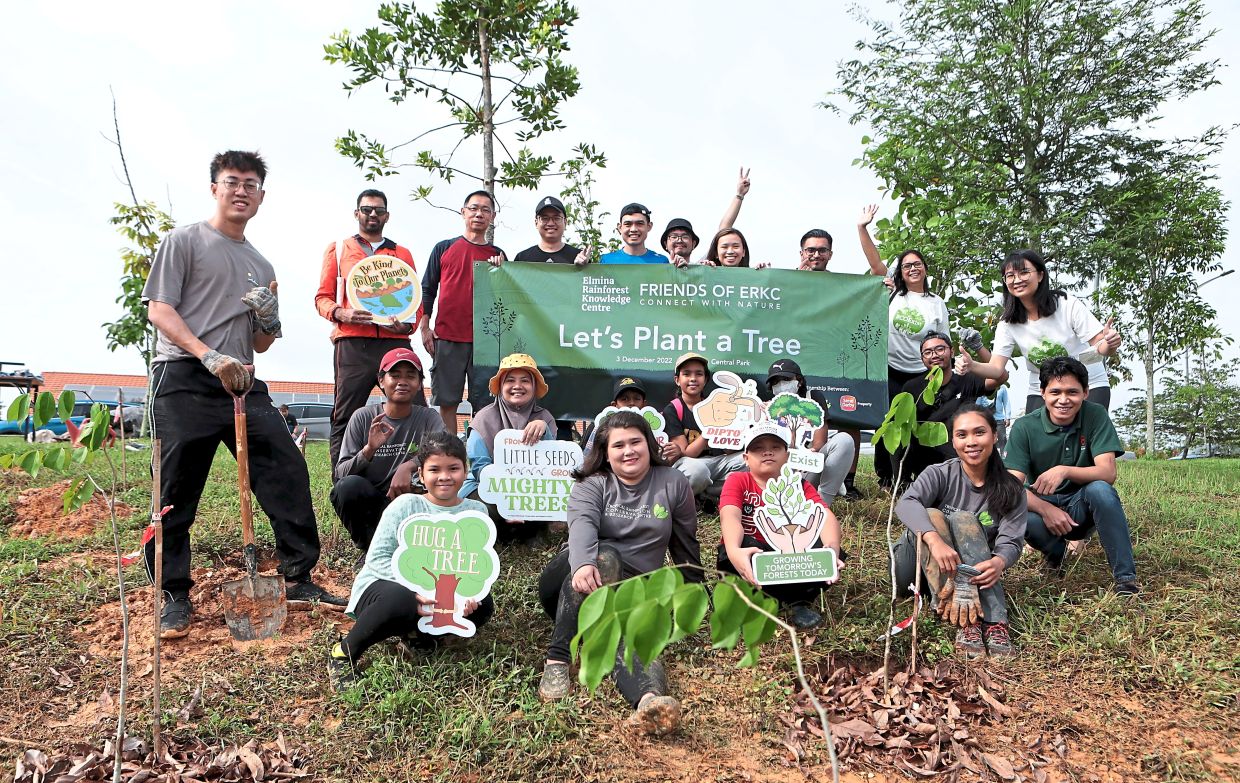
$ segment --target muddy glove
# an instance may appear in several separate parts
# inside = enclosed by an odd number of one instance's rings
[[[966,328],[959,331],[959,336],[960,342],[972,352],[976,353],[982,349],[983,345],[981,335],[976,329]]]
[[[206,368],[221,381],[225,388],[239,395],[248,390],[252,382],[251,376],[242,363],[234,357],[222,354],[214,350],[210,350],[202,357],[201,361]]]
[[[975,624],[982,619],[980,596],[977,586],[968,581],[981,573],[971,565],[962,563],[957,569],[954,578],[946,583],[938,595],[940,602],[937,610],[945,621],[960,627],[967,627]]]
[[[242,297],[242,302],[254,312],[260,329],[264,334],[280,336],[281,326],[278,308],[278,300],[274,291],[268,287],[256,286]]]

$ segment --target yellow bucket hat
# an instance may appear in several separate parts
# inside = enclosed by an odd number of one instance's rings
[[[528,354],[513,353],[509,355],[502,360],[496,374],[490,380],[488,386],[489,390],[494,397],[498,395],[501,382],[506,373],[516,369],[529,370],[536,382],[536,397],[541,398],[547,394],[549,387],[545,381],[534,359]]]

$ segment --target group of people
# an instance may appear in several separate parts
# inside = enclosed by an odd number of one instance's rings
[[[472,264],[506,264],[507,256],[486,239],[497,205],[486,191],[471,192],[462,205],[463,234],[436,244],[424,269],[421,311],[408,321],[382,320],[343,297],[336,282],[364,257],[391,254],[414,266],[412,253],[382,234],[390,217],[384,193],[367,189],[356,200],[357,234],[331,244],[324,255],[316,308],[332,325],[336,397],[331,429],[332,505],[362,555],[350,597],[335,596],[311,580],[320,550],[305,461],[252,367],[255,353],[266,351],[282,333],[275,270],[244,236],[263,199],[267,167],[256,153],[232,151],[217,155],[209,167],[215,210],[209,220],[172,230],[159,247],[143,294],[158,335],[152,374],[154,436],[161,439],[161,498],[166,506],[161,635],[184,636],[192,621],[189,532],[216,448],[222,442],[233,451],[233,400],[241,399],[248,413],[249,456],[255,494],[271,522],[289,601],[344,606],[357,622],[331,651],[330,666],[338,681],[352,679],[367,648],[392,636],[426,647],[432,640],[415,627],[428,605],[394,580],[390,564],[399,522],[410,515],[447,508],[488,513],[504,541],[530,537],[539,526],[503,517],[476,494],[481,469],[493,460],[497,432],[518,429],[527,445],[556,437],[556,417],[540,405],[548,384],[533,357],[516,353],[504,359],[488,387],[495,401],[475,413],[467,443],[456,436],[456,415],[472,362]],[[959,627],[957,646],[969,656],[1012,654],[1002,577],[1027,543],[1041,552],[1050,571],[1062,570],[1067,542],[1084,539],[1097,528],[1119,594],[1138,593],[1128,522],[1114,486],[1120,444],[1108,414],[1109,390],[1102,361],[1120,344],[1120,335],[1070,294],[1051,288],[1045,260],[1028,249],[1003,260],[1004,302],[994,343],[988,350],[975,330],[952,331],[944,301],[930,290],[928,260],[915,249],[902,252],[888,271],[868,234],[878,207],[868,207],[857,224],[867,264],[889,287],[889,396],[907,391],[917,398],[918,419],[944,422],[950,442],[875,457],[880,482],[899,496],[897,514],[908,530],[895,550],[899,585],[926,592],[938,612]],[[773,548],[754,521],[766,483],[779,474],[792,449],[807,447],[824,455],[822,472],[803,476],[803,493],[824,508],[819,547],[832,549],[842,563],[839,522],[830,510],[837,496],[854,497],[859,434],[819,427],[807,443],[794,443],[782,426],[756,427],[734,452],[710,446],[692,412],[710,390],[710,361],[690,352],[673,362],[674,397],[663,407],[666,441],[661,446],[639,409],[648,404],[644,385],[630,377],[617,382],[610,404],[620,409],[592,431],[569,501],[567,542],[539,577],[538,598],[553,623],[539,694],[560,699],[570,690],[568,649],[582,600],[600,586],[659,568],[668,556],[690,582],[703,580],[697,517],[702,503],[718,507],[721,529],[715,566],[753,582],[752,554]],[[653,225],[649,209],[637,203],[624,207],[617,228],[623,245],[600,262],[690,264],[699,240],[688,220],[672,219],[660,238],[666,256],[645,246]],[[632,667],[617,666],[616,681],[641,727],[657,733],[675,725],[680,714],[659,661],[635,661]],[[590,253],[564,243],[565,208],[550,195],[535,207],[539,242],[515,256],[515,262],[589,263]],[[1002,433],[991,409],[973,402],[1001,388],[1017,347],[1032,365],[1027,414]],[[751,182],[744,170],[703,263],[749,267],[748,243],[733,226]],[[826,582],[766,588],[802,629],[822,622],[813,604]],[[764,384],[767,395],[790,393],[827,405],[791,359],[772,363]],[[801,270],[825,272],[833,254],[831,234],[815,228],[801,237]],[[423,364],[409,343],[415,330],[434,359],[431,409],[425,404]],[[497,608],[489,598],[465,608],[474,625],[482,626]],[[942,384],[931,402],[923,396],[932,368],[942,371]],[[376,382],[383,402],[365,405]]]

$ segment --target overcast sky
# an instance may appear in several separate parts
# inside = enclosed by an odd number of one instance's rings
[[[351,214],[357,192],[370,185],[334,148],[333,140],[351,127],[396,144],[429,127],[441,115],[420,99],[393,106],[373,87],[351,95],[341,88],[346,69],[324,62],[322,46],[339,29],[361,30],[375,21],[370,3],[278,2],[155,3],[22,3],[5,10],[6,29],[43,32],[10,36],[0,83],[0,104],[5,110],[0,219],[7,245],[3,270],[11,309],[0,334],[0,360],[25,362],[33,371],[143,372],[137,351],[108,352],[101,323],[115,318],[122,239],[108,222],[115,201],[128,201],[112,136],[111,89],[115,91],[129,168],[140,198],[155,200],[183,225],[211,215],[208,164],[214,152],[230,148],[259,149],[270,164],[266,200],[246,234],[278,271],[285,338],[259,359],[258,374],[267,380],[332,380],[329,326],[312,307],[325,245],[356,230]],[[670,217],[688,217],[702,237],[709,237],[733,191],[739,165],[752,168],[753,187],[738,221],[756,259],[795,266],[798,238],[808,227],[825,227],[837,237],[833,271],[865,271],[854,228],[862,205],[879,199],[879,182],[854,165],[864,131],[816,105],[835,84],[836,63],[854,55],[854,43],[866,33],[839,4],[807,0],[770,6],[742,2],[579,3],[583,16],[570,32],[568,60],[579,68],[583,90],[562,109],[567,129],[539,142],[537,150],[559,155],[581,140],[595,144],[609,157],[594,194],[608,211],[635,199],[651,207],[658,232]],[[1222,84],[1190,103],[1165,107],[1167,133],[1191,133],[1207,125],[1240,123],[1234,52],[1240,51],[1240,12],[1227,0],[1209,0],[1210,24],[1220,29],[1207,54],[1223,61]],[[415,172],[382,181],[393,212],[387,235],[410,248],[420,268],[436,241],[460,234],[461,217],[406,198],[427,176]],[[496,242],[511,254],[535,242],[532,209],[538,194],[504,192]],[[1240,336],[1240,273],[1203,288],[1228,333]],[[1240,194],[1240,138],[1218,159],[1222,190],[1234,204]],[[1239,266],[1237,211],[1232,209],[1226,269]],[[471,184],[435,185],[438,200],[457,205]],[[868,2],[878,16],[894,20],[895,9]]]

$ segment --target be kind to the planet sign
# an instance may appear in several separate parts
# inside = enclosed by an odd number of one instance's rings
[[[469,511],[431,515],[423,514],[414,515],[401,522],[398,533],[398,545],[392,560],[392,570],[398,582],[425,599],[434,599],[430,615],[419,619],[418,629],[433,635],[452,634],[466,637],[475,635],[476,627],[465,615],[466,603],[484,599],[499,574],[499,558],[494,548],[496,530],[488,515]]]
[[[376,255],[365,258],[352,267],[346,279],[346,289],[349,302],[355,307],[368,311],[377,319],[392,322],[408,322],[415,318],[421,302],[421,287],[416,271],[402,259],[386,255]]]
[[[501,430],[495,437],[494,462],[481,469],[479,495],[486,502],[494,504],[505,519],[528,521],[566,521],[568,500],[573,483],[571,472],[582,465],[583,455],[579,444],[563,441],[540,441],[532,446],[522,443],[522,430]]]

